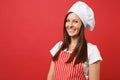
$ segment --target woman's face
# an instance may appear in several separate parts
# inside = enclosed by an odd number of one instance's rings
[[[74,13],[70,13],[67,18],[66,21],[65,26],[69,36],[75,38],[73,37],[78,37],[79,35],[80,30],[82,23],[79,17]]]

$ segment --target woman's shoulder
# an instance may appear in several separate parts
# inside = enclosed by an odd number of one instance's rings
[[[55,54],[60,48],[63,42],[64,41],[58,41],[53,47],[50,51],[50,52],[52,55],[53,57]]]
[[[89,42],[88,41],[87,46],[88,54],[91,53],[96,52],[94,51],[99,51],[97,45]]]
[[[89,47],[93,47],[97,45],[90,42],[88,42],[87,45]]]
[[[89,42],[87,43],[88,51],[92,51],[97,48],[97,45]]]
[[[61,46],[63,42],[64,41],[58,41],[56,44],[56,45]]]

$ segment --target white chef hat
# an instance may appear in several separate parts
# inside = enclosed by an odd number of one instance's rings
[[[79,16],[85,27],[87,29],[90,31],[92,31],[94,28],[95,23],[94,14],[93,10],[85,3],[81,1],[79,1],[74,4],[72,6],[69,10],[68,12],[73,12]]]

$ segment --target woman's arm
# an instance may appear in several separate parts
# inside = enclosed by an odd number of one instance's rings
[[[89,65],[89,80],[100,80],[100,61],[98,61],[94,63]]]
[[[48,73],[47,80],[53,80],[54,70],[54,63],[55,62],[51,61],[50,68]]]

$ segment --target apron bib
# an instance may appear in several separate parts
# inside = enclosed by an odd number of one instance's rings
[[[74,66],[74,63],[75,59],[70,63],[65,63],[68,59],[71,53],[70,53],[66,51],[61,51],[61,53],[59,55],[58,60],[57,60],[54,62],[55,68],[54,80],[86,80],[84,72],[82,63],[80,63]]]

